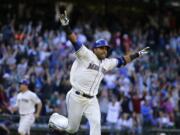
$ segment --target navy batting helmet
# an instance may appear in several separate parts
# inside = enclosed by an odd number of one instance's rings
[[[23,84],[28,86],[29,85],[29,81],[26,79],[22,79],[19,83],[20,85]]]
[[[110,48],[109,44],[108,43],[105,39],[100,39],[98,40],[94,43],[93,48],[103,47],[107,47]]]

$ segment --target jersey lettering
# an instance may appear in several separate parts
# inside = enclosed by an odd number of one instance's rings
[[[21,100],[20,98],[20,101],[28,103],[30,101],[27,99],[22,98]]]
[[[76,54],[76,59],[73,64],[70,73],[70,81],[73,88],[77,90],[81,91],[92,96],[93,96],[97,95],[100,84],[105,74],[109,71],[117,67],[118,61],[118,59],[116,58],[106,58],[102,60],[99,60],[95,54],[90,50],[83,45],[75,54]],[[81,77],[78,76],[81,75]]]
[[[99,66],[95,64],[91,63],[90,63],[88,67],[88,69],[90,69],[94,70],[99,71]]]
[[[87,69],[91,69],[94,70],[99,71],[99,67],[100,68],[98,65],[91,63],[90,63]],[[102,66],[102,73],[105,74],[107,72],[106,69],[105,70]]]

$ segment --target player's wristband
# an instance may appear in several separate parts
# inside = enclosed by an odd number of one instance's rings
[[[130,56],[131,60],[133,60],[139,57],[139,54],[137,53],[132,54]]]
[[[69,35],[72,33],[71,29],[69,25],[65,26],[63,26],[66,33]]]
[[[126,65],[126,61],[124,57],[123,56],[121,57],[117,57],[118,62],[117,67],[121,67],[122,65]]]
[[[77,51],[82,47],[82,43],[79,41],[78,41],[74,43],[73,44],[75,51]]]
[[[127,63],[124,57],[122,55],[122,61],[123,59],[122,64],[124,65],[128,64]]]

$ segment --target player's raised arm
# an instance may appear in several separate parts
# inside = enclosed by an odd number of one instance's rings
[[[69,24],[69,18],[68,18],[66,10],[65,9],[64,13],[59,13],[59,17],[61,24],[68,35],[69,40],[71,41],[76,51],[77,51],[81,48],[82,44],[82,43],[77,41],[77,39],[76,35],[72,32],[70,27]]]
[[[118,67],[121,67],[119,66],[124,65],[132,61],[137,58],[142,56],[150,52],[150,47],[147,47],[135,53],[126,55],[120,58],[118,58]]]

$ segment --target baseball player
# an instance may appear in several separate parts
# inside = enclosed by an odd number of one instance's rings
[[[22,80],[21,80],[19,84],[21,86],[19,87],[20,93],[18,93],[17,98],[16,106],[17,107],[13,108],[13,112],[14,111],[18,110],[20,115],[20,120],[19,124],[18,133],[21,135],[30,135],[30,129],[33,124],[35,120],[35,118],[38,118],[40,114],[42,106],[41,100],[39,98],[36,94],[28,89],[28,84],[29,84],[28,80],[24,80],[26,79]],[[37,105],[37,109],[35,113],[35,105]]]
[[[142,50],[133,54],[128,55],[117,58],[107,58],[108,49],[110,48],[107,41],[103,39],[100,39],[95,42],[92,50],[85,47],[81,42],[77,41],[75,34],[71,32],[69,25],[69,21],[66,11],[62,14],[59,14],[61,24],[68,35],[69,39],[72,43],[75,50],[76,59],[73,64],[70,73],[70,81],[72,86],[71,90],[67,93],[66,97],[66,101],[68,113],[68,118],[58,114],[59,113],[54,113],[50,116],[49,123],[49,128],[61,131],[64,130],[71,134],[77,132],[79,128],[80,122],[83,115],[88,119],[90,126],[90,135],[101,135],[100,109],[96,95],[97,95],[99,86],[103,78],[105,73],[115,68],[116,67],[120,67],[141,56],[148,53],[149,47]]]

